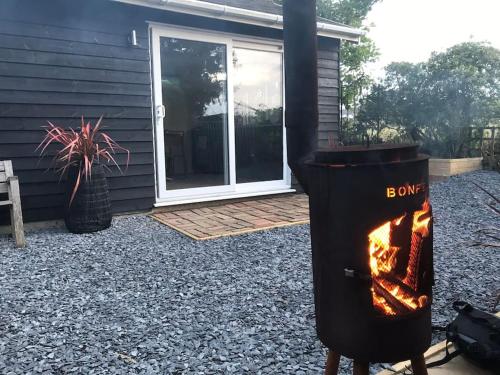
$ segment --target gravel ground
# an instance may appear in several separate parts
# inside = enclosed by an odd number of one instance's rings
[[[68,373],[97,374],[321,374],[326,352],[315,337],[308,226],[297,226],[202,242],[193,241],[144,216],[116,218],[112,229],[91,235],[74,235],[58,230],[32,232],[26,237],[29,245],[25,251],[14,250],[11,239],[0,238],[0,374],[64,374]],[[454,316],[450,302],[460,297],[481,306],[492,306],[495,292],[500,286],[499,276],[500,258],[498,248],[471,245],[488,239],[475,231],[488,227],[500,228],[499,217],[483,204],[491,200],[471,182],[475,181],[500,197],[500,173],[477,172],[432,185],[431,189],[435,215],[435,259],[436,281],[433,319],[436,324],[445,324]],[[350,361],[342,360],[342,374],[350,373]]]

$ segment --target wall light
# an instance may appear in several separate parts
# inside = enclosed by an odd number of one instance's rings
[[[137,40],[136,30],[132,30],[129,37],[129,41],[131,46],[135,47],[139,47],[139,44]]]

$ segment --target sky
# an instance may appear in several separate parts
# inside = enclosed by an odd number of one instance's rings
[[[366,20],[366,25],[372,25],[368,36],[374,40],[380,52],[379,61],[369,66],[369,70],[373,77],[381,77],[383,73],[383,67],[391,62],[398,61],[418,62],[427,60],[430,56],[432,51],[443,51],[456,44],[466,41],[488,41],[495,47],[500,49],[500,0],[383,0],[373,7]]]

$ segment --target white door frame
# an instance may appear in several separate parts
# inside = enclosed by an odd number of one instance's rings
[[[281,52],[283,62],[283,46],[281,42],[247,38],[242,36],[211,32],[204,30],[170,26],[150,23],[152,70],[153,94],[155,151],[157,187],[157,206],[210,200],[226,199],[244,196],[261,195],[293,191],[290,187],[291,181],[291,172],[287,164],[286,147],[286,134],[283,115],[283,179],[281,180],[236,184],[236,162],[234,112],[233,70],[232,53],[234,48],[243,48],[259,50]],[[163,106],[162,90],[161,79],[161,66],[160,37],[175,38],[226,45],[227,124],[227,150],[224,154],[228,156],[228,162],[229,184],[218,186],[168,190],[166,178],[164,140],[164,124],[165,110]],[[284,108],[284,70],[282,74],[283,87],[282,91]]]

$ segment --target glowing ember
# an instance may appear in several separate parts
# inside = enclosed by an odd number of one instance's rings
[[[406,215],[387,222],[370,232],[368,236],[369,244],[370,266],[373,286],[371,290],[372,294],[373,305],[385,315],[396,315],[402,311],[412,311],[425,306],[428,301],[427,295],[417,295],[418,283],[418,266],[420,259],[423,239],[429,236],[429,230],[431,218],[430,213],[430,205],[427,200],[423,205],[421,210],[416,211],[413,215],[411,238],[411,245],[408,263],[405,276],[401,277],[395,273],[399,253],[402,248],[392,245],[391,237],[392,233],[402,222]]]

